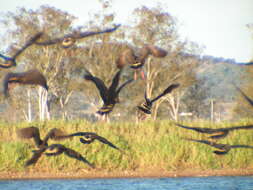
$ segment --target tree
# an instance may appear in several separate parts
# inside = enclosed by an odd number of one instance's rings
[[[34,45],[26,51],[18,63],[23,63],[19,68],[26,69],[34,67],[38,68],[46,76],[50,92],[59,98],[59,102],[63,111],[63,117],[65,117],[64,105],[68,102],[69,97],[72,93],[72,90],[68,86],[70,79],[72,69],[74,69],[72,62],[71,64],[72,59],[71,54],[74,50],[63,49],[57,45],[47,46],[36,46]],[[42,6],[39,9],[34,11],[21,8],[16,12],[7,14],[1,22],[7,27],[14,24],[15,28],[8,30],[7,35],[11,36],[12,40],[18,43],[24,43],[25,40],[36,32],[44,31],[44,36],[42,40],[50,38],[54,38],[58,36],[61,36],[72,31],[73,29],[72,22],[74,21],[75,17],[52,7]],[[43,120],[45,116],[49,119],[49,113],[47,109],[47,94],[40,87],[38,90],[39,118]],[[29,106],[28,112],[31,113],[31,106]],[[28,99],[32,98],[28,95]],[[32,102],[29,99],[28,102]]]
[[[154,96],[160,92],[173,82],[179,82],[181,86],[176,92],[171,94],[164,98],[159,99],[154,106],[153,113],[153,119],[156,119],[159,107],[163,101],[167,100],[169,107],[169,112],[173,119],[177,119],[179,108],[180,100],[183,94],[184,89],[194,83],[195,79],[193,68],[197,66],[197,62],[191,61],[191,56],[186,56],[182,53],[191,50],[187,48],[188,43],[179,41],[179,36],[177,32],[177,27],[175,19],[167,12],[163,11],[161,7],[150,8],[142,7],[135,10],[134,13],[136,16],[136,25],[133,27],[131,35],[134,46],[141,47],[145,44],[152,44],[165,49],[168,51],[168,55],[164,58],[161,59],[150,57],[144,68],[146,72],[147,81],[144,84],[148,97]],[[143,92],[142,94],[142,100],[143,98]]]

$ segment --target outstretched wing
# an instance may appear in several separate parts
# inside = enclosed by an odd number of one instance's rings
[[[93,164],[92,164],[84,157],[78,152],[72,149],[65,147],[63,148],[65,148],[64,151],[65,155],[67,155],[67,156],[78,160],[83,162],[91,167],[91,168],[95,168]]]
[[[215,143],[205,140],[198,140],[194,139],[184,138],[186,140],[200,143],[205,144],[212,146],[214,145],[212,144],[216,144]]]
[[[240,88],[235,85],[234,85],[236,88],[248,102],[252,107],[253,105],[253,100],[246,95]]]
[[[179,127],[192,130],[202,133],[206,133],[211,134],[215,132],[217,132],[217,130],[216,129],[208,128],[195,127],[191,127],[184,125],[176,123],[175,125],[179,126]]]
[[[79,39],[87,37],[94,35],[105,33],[107,33],[115,31],[120,25],[116,25],[115,27],[100,31],[94,32],[86,31],[88,32],[76,32],[69,34],[65,35],[62,37],[57,38],[42,42],[36,42],[37,45],[52,45],[58,43],[62,43],[65,39],[69,39],[70,38],[74,40],[77,39]]]
[[[116,62],[117,67],[120,69],[122,69],[125,65],[129,64],[127,65],[131,65],[135,63],[136,61],[136,57],[132,49],[127,49],[123,51],[120,55],[117,61]]]
[[[0,57],[4,59],[5,60],[12,60],[12,58],[6,56],[0,53]]]
[[[3,92],[6,98],[9,94],[9,83],[17,83],[15,82],[19,83],[20,81],[20,77],[24,76],[23,75],[23,73],[13,73],[9,72],[11,73],[7,73],[4,78],[3,83]]]
[[[165,57],[167,55],[167,51],[166,51],[163,49],[153,45],[143,45],[145,46],[141,48],[137,57],[138,61],[139,62],[143,64],[145,63],[145,61],[149,55],[152,55],[156,57]]]
[[[133,79],[130,79],[128,80],[122,84],[120,86],[117,90],[116,92],[117,96],[123,88],[127,85],[133,81]]]
[[[11,83],[29,84],[34,85],[39,85],[43,87],[47,90],[48,90],[47,82],[45,76],[37,70],[35,69],[24,72],[18,73],[10,73],[6,74],[6,75],[3,82],[4,89],[4,93],[6,97],[8,94],[8,84]]]
[[[47,134],[43,140],[43,143],[44,145],[47,144],[47,143],[49,139],[58,140],[62,140],[68,138],[65,133],[61,130],[56,128],[54,128],[50,130]]]
[[[36,45],[43,45],[41,46],[53,45],[57,43],[61,43],[65,38],[66,37],[58,37],[60,38],[51,39],[46,41],[40,42],[35,42]]]
[[[163,49],[153,45],[146,45],[146,48],[148,48],[150,53],[154,56],[157,57],[165,57],[167,55],[167,51]]]
[[[117,96],[116,92],[116,88],[117,88],[119,84],[120,76],[122,70],[119,70],[115,75],[110,86],[108,90],[108,101],[110,101],[115,100],[113,99]]]
[[[78,39],[88,37],[94,35],[106,33],[110,33],[113,32],[118,29],[121,25],[119,24],[117,25],[115,25],[115,27],[99,31],[95,32],[90,31],[78,33],[72,36],[75,38]]]
[[[74,133],[68,136],[83,136],[89,140],[87,141],[93,141],[95,139],[105,144],[106,144],[115,149],[119,150],[121,150],[105,138],[96,134],[97,133],[87,132],[76,132],[78,133]]]
[[[107,88],[102,80],[98,78],[93,76],[86,68],[85,71],[86,69],[86,74],[84,75],[84,79],[91,81],[94,83],[99,91],[101,97],[104,103],[107,102],[107,98],[108,90]]]
[[[95,138],[99,141],[110,146],[111,147],[115,149],[119,150],[121,150],[117,147],[112,143],[105,138],[96,134],[95,133]]]
[[[28,84],[35,85],[39,85],[46,89],[47,91],[48,89],[48,87],[46,78],[41,72],[36,69],[31,69],[33,70],[29,70],[23,73],[23,77],[21,79],[21,84]]]
[[[40,133],[38,128],[33,126],[29,127],[28,127],[20,129],[17,131],[17,135],[21,138],[27,138],[25,139],[33,138],[36,145],[38,147],[43,143],[40,137]]]
[[[26,167],[31,165],[37,163],[37,162],[44,152],[45,152],[46,148],[41,148],[41,149],[33,151],[33,155],[32,158],[26,161],[25,166]]]
[[[245,126],[235,126],[227,128],[226,129],[230,130],[234,130],[247,129],[253,129],[253,125],[247,125]]]
[[[151,104],[152,103],[156,101],[163,96],[164,96],[169,93],[176,88],[177,88],[181,85],[177,83],[176,84],[172,84],[167,87],[162,93],[155,98],[151,100]]]
[[[194,142],[198,142],[203,144],[207,144],[208,145],[216,148],[220,150],[226,151],[231,149],[231,146],[227,144],[219,144],[211,141],[203,140],[189,139],[186,138],[185,140],[193,141]]]
[[[14,59],[16,59],[23,51],[34,43],[37,41],[35,40],[37,40],[41,37],[43,33],[42,32],[38,32],[40,33],[37,33],[28,40],[22,48],[17,51],[14,55],[14,56],[11,57]]]
[[[61,154],[65,151],[66,147],[60,144],[53,144],[49,146],[48,145],[47,150],[53,151],[55,149],[57,150],[54,152],[49,152],[51,153],[46,152],[45,155],[48,156],[57,156]]]

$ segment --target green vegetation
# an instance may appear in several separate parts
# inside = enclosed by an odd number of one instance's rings
[[[212,153],[213,148],[202,144],[187,141],[182,138],[186,137],[189,138],[202,139],[206,137],[203,134],[176,127],[172,121],[146,121],[138,124],[134,123],[90,123],[86,121],[76,120],[67,122],[61,121],[52,121],[41,123],[42,122],[9,124],[5,123],[0,123],[0,172],[11,171],[15,172],[29,170],[35,170],[40,172],[51,171],[62,171],[66,172],[75,171],[90,170],[87,165],[63,155],[56,157],[49,157],[43,156],[35,166],[31,166],[27,169],[23,167],[25,161],[31,157],[31,150],[35,149],[34,142],[30,140],[19,139],[16,134],[17,129],[33,125],[40,128],[42,138],[52,128],[56,127],[62,129],[67,133],[71,133],[79,131],[86,131],[95,132],[111,141],[117,146],[125,150],[126,155],[121,154],[120,152],[96,141],[92,144],[88,145],[81,144],[78,137],[59,142],[79,152],[84,156],[98,168],[105,171],[142,170],[157,169],[172,170],[192,168],[201,169],[212,169],[253,168],[253,149],[233,149],[226,155],[222,156],[218,156]],[[230,133],[228,137],[219,141],[220,143],[237,144],[244,144],[253,145],[253,131],[249,130],[238,130]],[[210,127],[215,128],[249,124],[253,122],[249,120],[246,120],[235,123],[226,123],[212,124],[208,122],[203,122],[184,123],[191,126]],[[49,143],[55,143],[52,139]]]

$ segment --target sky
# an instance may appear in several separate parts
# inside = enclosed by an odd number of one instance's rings
[[[168,12],[177,19],[179,26],[179,32],[183,39],[187,39],[191,41],[195,42],[204,47],[204,54],[220,57],[234,59],[238,62],[249,62],[253,57],[253,33],[248,29],[246,25],[253,22],[253,0],[125,0],[112,0],[112,8],[116,15],[116,22],[123,24],[128,24],[133,18],[132,12],[134,9],[143,5],[149,7],[153,7],[161,4],[165,11]],[[88,19],[90,14],[101,10],[101,3],[97,0],[73,0],[69,1],[61,0],[9,0],[7,1],[1,0],[0,5],[0,14],[4,14],[9,11],[14,12],[19,7],[23,7],[31,9],[37,9],[41,5],[46,4],[68,12],[79,18],[78,23],[83,23]]]

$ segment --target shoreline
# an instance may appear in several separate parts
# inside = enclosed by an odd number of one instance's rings
[[[253,176],[253,169],[228,169],[212,170],[188,169],[183,170],[173,171],[163,171],[159,170],[149,171],[119,171],[115,172],[103,171],[89,171],[87,170],[79,172],[34,172],[30,171],[20,172],[0,172],[0,180],[34,180],[38,179],[42,180],[51,179],[102,179],[125,178],[155,178],[178,177],[199,177],[222,176]]]

